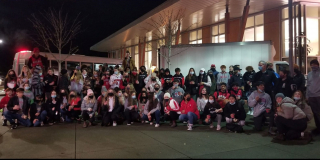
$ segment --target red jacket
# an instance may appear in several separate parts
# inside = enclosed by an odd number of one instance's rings
[[[127,85],[124,85],[123,83],[123,79],[122,81],[121,79],[119,88],[122,90],[124,90]],[[127,79],[127,84],[131,83],[130,82],[130,79],[128,77]]]
[[[7,95],[1,99],[0,104],[0,109],[5,108],[5,105],[8,104],[8,103],[10,99],[11,98]]]
[[[163,104],[165,105],[165,113],[169,113],[171,111],[179,112],[180,110],[179,104],[172,98],[171,97],[169,101],[167,104]]]
[[[222,109],[223,108],[226,106],[222,103],[224,102],[220,100],[218,100],[218,96],[223,96],[226,98],[224,99],[229,99],[230,93],[228,93],[227,89],[225,93],[224,91],[224,93],[219,90],[220,91],[216,91],[214,94],[214,96],[217,102],[218,102]]]
[[[235,91],[231,89],[230,93],[232,94],[230,95],[235,95],[237,97],[238,96],[242,97],[242,90],[239,89],[238,91]]]
[[[74,106],[74,109],[73,107],[74,111],[80,111],[81,109],[81,100],[78,96],[76,99],[70,101],[70,106]]]
[[[189,102],[186,104],[184,99],[181,103],[181,107],[180,108],[181,114],[186,114],[189,112],[195,113],[197,115],[198,119],[200,119],[200,115],[198,110],[196,102],[191,98]],[[186,111],[183,113],[182,112],[184,110]]]
[[[100,112],[102,105],[102,97],[104,96],[100,95],[97,100],[97,108],[98,106],[97,111],[99,115],[100,113]]]

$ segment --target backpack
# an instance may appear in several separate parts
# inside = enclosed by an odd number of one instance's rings
[[[235,123],[227,123],[226,125],[226,129],[232,131],[232,132],[241,133],[243,132],[243,127]]]

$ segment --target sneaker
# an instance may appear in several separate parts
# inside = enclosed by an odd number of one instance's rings
[[[211,124],[210,127],[211,129],[214,128],[214,125]]]
[[[150,122],[150,125],[153,125],[153,122]]]
[[[304,136],[299,139],[306,140],[308,144],[310,142],[312,141],[312,134],[308,132],[304,132]]]
[[[217,125],[217,130],[216,128],[217,131],[221,130],[221,126],[219,125]]]
[[[40,125],[41,127],[45,125],[44,124],[42,121]]]
[[[113,122],[113,125],[114,127],[118,125],[117,124],[116,122]]]
[[[83,124],[83,128],[87,128],[88,126],[88,125],[85,121]]]
[[[3,122],[2,126],[7,126],[7,120],[3,120]]]
[[[268,133],[269,134],[273,136],[277,135],[276,134],[272,129],[272,127],[270,127]]]
[[[193,126],[189,125],[187,130],[190,131],[192,131],[192,127]]]
[[[11,125],[11,129],[16,129],[17,128],[17,124],[15,123]]]
[[[185,124],[188,122],[184,121],[182,122]]]
[[[128,123],[126,124],[129,126],[132,124]]]
[[[156,128],[160,126],[161,125],[157,124],[155,126]]]

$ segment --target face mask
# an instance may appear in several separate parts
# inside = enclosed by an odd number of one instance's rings
[[[15,77],[15,75],[13,74],[8,75],[11,77]]]
[[[26,87],[23,89],[28,90],[29,90],[30,87]]]
[[[234,74],[238,74],[238,71],[234,71]]]
[[[258,68],[261,72],[263,68],[264,67],[260,66]]]
[[[132,99],[135,99],[136,97],[137,96],[132,96]]]
[[[155,79],[150,79],[154,82],[157,80]]]
[[[165,102],[169,102],[169,99],[164,99]]]
[[[118,93],[118,96],[122,96],[122,93]]]
[[[61,93],[62,98],[63,96],[67,96],[66,95],[65,93]]]
[[[235,103],[234,101],[233,103],[229,103],[232,105],[236,104]]]
[[[209,100],[209,103],[213,103],[215,101],[213,100]]]
[[[112,96],[110,97],[114,96],[114,93],[108,93],[108,96]]]
[[[96,75],[94,75],[94,77],[99,77]]]
[[[174,84],[175,87],[178,87],[178,84]]]
[[[320,68],[315,66],[313,67],[311,67],[313,71],[316,71]]]
[[[187,101],[190,101],[192,99],[189,97],[188,96]]]
[[[263,90],[259,89],[257,90],[260,92],[265,92]]]
[[[42,76],[42,73],[39,73],[39,76]]]
[[[298,69],[294,69],[294,71],[296,74],[300,72],[299,71]]]
[[[106,93],[101,94],[103,95],[104,98],[106,95]]]
[[[190,72],[191,75],[195,74],[193,73],[195,72]]]
[[[42,101],[40,100],[35,100],[34,99],[35,103],[38,103]]]
[[[75,98],[75,95],[70,95],[70,98]]]
[[[89,99],[93,99],[93,96],[89,96]]]
[[[52,98],[56,98],[56,95],[51,95]]]
[[[200,74],[204,74],[204,72],[200,72]]]
[[[159,88],[153,88],[157,91],[159,91]]]
[[[113,73],[117,75],[118,73],[118,71],[116,71]]]
[[[137,75],[137,72],[136,73],[135,71],[131,73],[135,76]]]
[[[298,97],[294,97],[294,100],[300,100],[300,98]]]

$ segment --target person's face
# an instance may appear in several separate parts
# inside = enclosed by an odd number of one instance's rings
[[[147,97],[145,93],[144,94],[143,92],[142,97]]]
[[[52,70],[48,70],[48,73],[49,75],[53,75],[53,71]]]
[[[102,68],[102,66],[99,66],[100,71]]]
[[[312,67],[319,67],[319,65],[313,63],[309,66]]]
[[[180,75],[180,72],[174,72],[178,75]]]
[[[169,75],[169,72],[164,73],[167,75]]]
[[[119,73],[118,69],[114,69],[114,73],[117,73],[115,72]]]
[[[144,87],[142,90],[142,91],[146,92],[147,91]]]
[[[209,100],[213,100],[215,99],[211,96],[210,95]]]
[[[26,72],[28,71],[26,67],[23,67],[23,72],[27,73]]]
[[[221,85],[221,90],[224,91],[226,90],[226,86],[225,85]]]
[[[122,95],[122,91],[118,91],[117,95],[118,93],[118,95]]]
[[[282,101],[284,99],[281,97],[277,97],[276,100],[279,105]]]
[[[174,86],[178,86],[180,84],[178,82],[174,82],[173,84]]]
[[[98,74],[95,70],[94,75],[96,75],[97,77]]]
[[[108,71],[106,71],[105,74],[108,75],[111,73]]]
[[[279,73],[280,78],[285,78],[286,76],[281,70]]]
[[[24,86],[24,88],[29,87],[29,84],[27,82]]]
[[[34,52],[35,55],[39,55],[39,49],[37,48],[35,48],[33,52]]]
[[[74,95],[75,96],[76,95],[75,92],[70,92],[70,95]]]
[[[131,53],[126,53],[126,57],[129,58],[130,54]]]
[[[84,70],[83,69],[82,74],[86,75],[88,73],[86,72],[88,71]]]
[[[24,93],[25,92],[17,92],[17,96],[20,98],[23,97]]]
[[[58,94],[56,92],[52,92],[51,95],[52,96],[56,96]]]
[[[273,65],[271,65],[267,68],[273,69]]]
[[[204,94],[208,93],[207,92],[206,89],[202,89],[201,93]]]
[[[90,93],[89,96],[93,96],[93,93]]]
[[[188,94],[183,98],[186,100],[189,98],[190,98],[190,94]]]
[[[136,93],[132,93],[131,97],[132,96],[136,96]]]
[[[79,70],[74,70],[75,75],[78,71]]]
[[[260,84],[257,88],[263,91],[264,91],[265,87],[262,83],[261,86]]]
[[[238,90],[238,85],[237,87],[236,85],[232,87],[234,91],[235,90]]]
[[[194,69],[190,69],[189,73],[192,72],[194,72]]]
[[[61,90],[60,92],[61,94],[65,93],[65,90]]]
[[[42,99],[42,98],[38,96],[37,95],[35,99],[41,101]]]
[[[229,67],[229,70],[232,71],[233,71],[233,67]]]
[[[235,98],[234,97],[230,97],[229,100],[230,103],[234,103],[235,102]]]
[[[13,92],[11,91],[7,91],[6,93],[10,98],[13,94]]]
[[[160,73],[164,73],[164,71],[162,70],[160,70]]]
[[[261,65],[264,70],[265,68],[267,67],[260,62],[259,64],[259,68]]]
[[[10,70],[9,75],[13,76],[15,74],[12,70],[11,72]]]
[[[294,95],[294,97],[301,98],[301,96],[300,92],[295,92]]]
[[[226,68],[221,68],[221,71],[224,72],[225,72]]]
[[[108,90],[108,93],[113,93],[113,90]]]
[[[128,73],[124,73],[124,77],[128,76]]]

